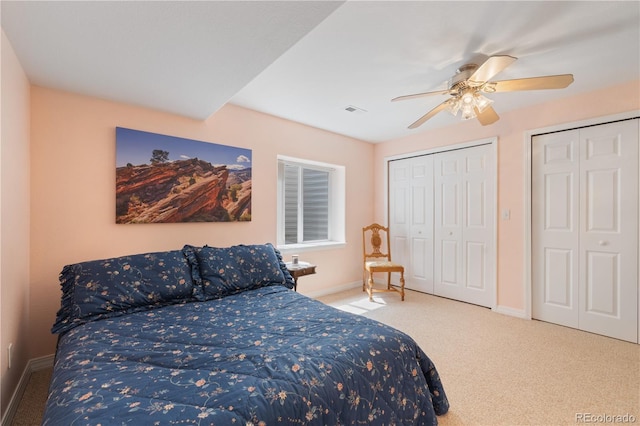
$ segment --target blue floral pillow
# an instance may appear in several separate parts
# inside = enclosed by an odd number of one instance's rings
[[[214,299],[256,288],[273,285],[283,285],[289,288],[293,288],[293,280],[286,267],[279,252],[270,243],[262,245],[238,245],[226,248],[185,246],[184,251],[192,266],[192,273],[196,286],[200,285],[202,289],[195,292],[196,297],[202,300]]]
[[[61,333],[89,321],[189,300],[193,299],[194,287],[189,263],[181,250],[141,254],[79,263],[65,266],[59,276],[63,294],[61,304],[52,332]]]

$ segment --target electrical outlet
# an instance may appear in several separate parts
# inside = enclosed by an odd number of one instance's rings
[[[9,343],[7,350],[7,368],[10,369],[12,365],[12,357],[13,347],[13,343]]]

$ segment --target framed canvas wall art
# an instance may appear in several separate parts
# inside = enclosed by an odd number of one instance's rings
[[[116,224],[146,223],[219,222],[251,221],[251,193],[252,189],[251,172],[252,151],[248,149],[117,127],[116,132]]]

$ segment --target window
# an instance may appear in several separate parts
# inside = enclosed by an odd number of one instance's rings
[[[298,249],[308,247],[325,246],[344,242],[345,202],[345,177],[344,167],[335,165],[285,157],[278,157],[278,247],[282,249],[293,248]]]

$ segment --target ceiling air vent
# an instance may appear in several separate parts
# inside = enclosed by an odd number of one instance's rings
[[[352,113],[362,114],[367,112],[367,111],[361,108],[356,107],[352,105],[349,105],[344,108],[345,111]]]

